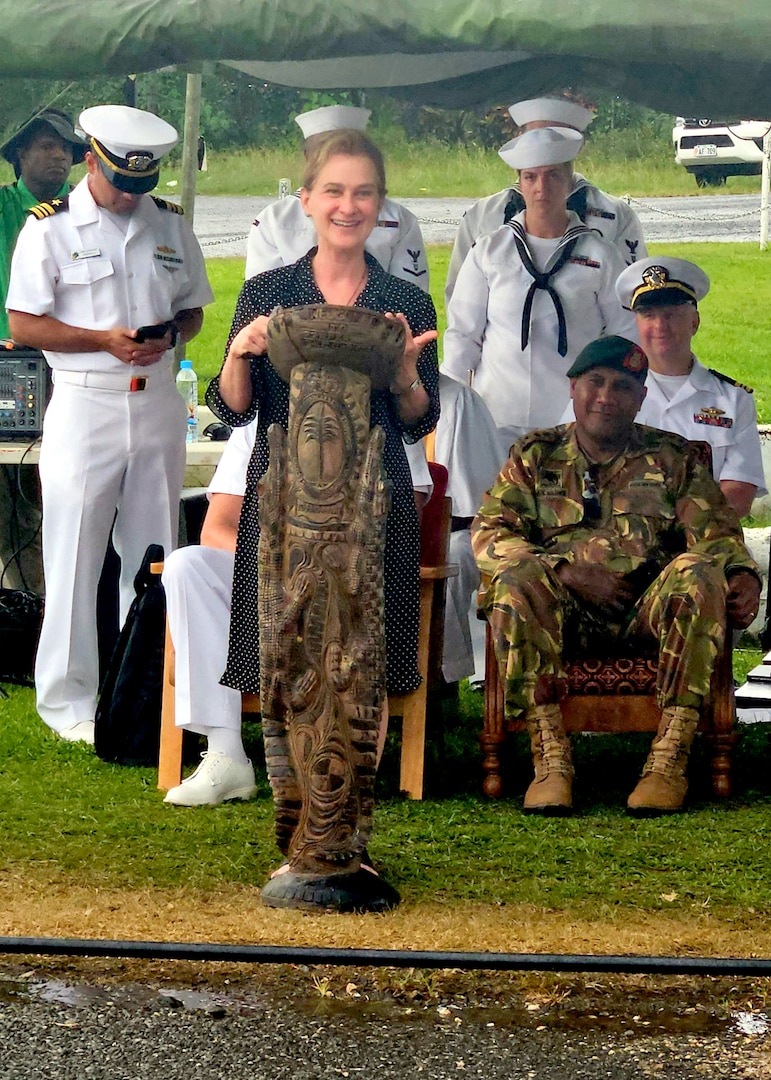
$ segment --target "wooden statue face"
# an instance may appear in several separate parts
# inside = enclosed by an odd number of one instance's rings
[[[346,440],[344,432],[345,420],[331,402],[319,399],[311,403],[303,418],[297,443],[298,478],[307,492],[316,491],[320,494],[331,486],[336,486],[350,469],[350,462],[346,460]]]
[[[298,508],[302,505],[304,517],[326,525],[339,524],[349,516],[351,499],[358,470],[361,465],[361,447],[368,432],[368,411],[369,381],[363,376],[354,374],[336,366],[302,365],[292,383],[293,420],[290,426],[289,439],[294,505]]]

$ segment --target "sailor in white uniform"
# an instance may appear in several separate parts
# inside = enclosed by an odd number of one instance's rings
[[[646,256],[647,251],[639,218],[633,209],[624,200],[608,194],[591,184],[579,173],[574,173],[572,189],[568,195],[567,207],[578,214],[580,220],[616,247],[625,264]],[[525,206],[517,184],[480,199],[472,205],[461,220],[450,261],[446,282],[445,299],[449,303],[461,265],[474,243],[480,236],[493,231],[516,215]],[[509,108],[510,115],[518,126],[519,133],[545,126],[567,127],[583,132],[595,116],[592,110],[561,97],[545,97],[518,102]]]
[[[499,430],[500,466],[505,462],[511,444],[528,431],[557,424],[570,397],[566,372],[584,345],[600,336],[617,334],[636,341],[635,318],[621,306],[615,292],[615,280],[625,267],[616,249],[565,208],[572,177],[572,161],[582,146],[582,136],[569,128],[546,128],[531,130],[500,149],[501,157],[518,172],[527,208],[507,224],[479,239],[463,264],[447,313],[448,325],[444,341],[443,372],[466,384],[472,370],[474,389],[482,396]]]
[[[452,499],[452,528],[447,562],[458,565],[459,575],[447,579],[442,673],[446,682],[451,683],[475,676],[480,681],[484,676],[485,623],[476,618],[476,596],[480,581],[479,570],[472,550],[470,527],[487,491],[497,478],[500,466],[497,429],[490,413],[479,394],[469,387],[439,372],[439,386],[441,412],[435,435],[433,458],[448,469],[447,493]]]
[[[756,410],[752,390],[701,364],[690,348],[700,323],[697,305],[709,291],[709,278],[695,263],[670,257],[651,257],[631,265],[620,276],[615,287],[621,303],[635,313],[640,344],[648,356],[647,396],[635,421],[679,434],[686,438],[711,444],[713,473],[727,499],[741,517],[749,513],[753,499],[766,493]]]
[[[226,801],[250,799],[256,792],[254,769],[246,754],[241,735],[241,693],[220,683],[227,659],[236,540],[246,486],[246,476],[258,425],[257,417],[250,424],[233,429],[208,490],[210,502],[201,533],[201,545],[177,549],[164,561],[163,584],[166,592],[169,629],[175,651],[175,724],[207,738],[207,749],[198,768],[180,784],[166,792],[165,803],[181,806],[217,805]],[[431,495],[432,483],[421,443],[405,445],[417,499],[422,502]]]
[[[47,600],[35,671],[38,713],[65,740],[92,742],[98,684],[96,590],[111,530],[121,562],[120,615],[124,619],[134,595],[133,579],[149,543],[161,544],[168,553],[175,545],[185,460],[185,407],[175,387],[172,365],[175,339],[189,340],[201,330],[203,306],[213,301],[202,253],[179,208],[147,195],[158,183],[160,159],[177,141],[176,129],[151,113],[110,104],[85,110],[78,121],[89,140],[86,176],[67,198],[34,207],[16,243],[7,302],[12,334],[17,341],[42,349],[53,372],[54,394],[46,412],[39,466],[43,509],[43,559]]]
[[[253,223],[248,237],[245,278],[249,279],[259,273],[293,263],[307,253],[317,240],[312,221],[303,212],[298,192],[266,206]],[[426,252],[417,217],[411,211],[386,197],[376,225],[364,246],[387,272],[428,291],[429,279]],[[370,110],[348,106],[335,105],[322,107],[299,115],[295,120],[303,132],[305,153],[317,136],[340,129],[365,130],[370,116]]]

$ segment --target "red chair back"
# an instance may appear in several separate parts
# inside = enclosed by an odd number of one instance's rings
[[[448,472],[445,466],[429,460],[428,464],[433,482],[433,490],[430,498],[423,508],[420,537],[421,543],[421,566],[435,566],[444,564],[446,560],[446,519],[445,500],[448,481]]]

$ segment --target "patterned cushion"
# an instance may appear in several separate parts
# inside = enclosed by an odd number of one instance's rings
[[[576,694],[596,695],[609,694],[645,694],[654,693],[656,685],[657,660],[653,658],[637,657],[619,657],[611,660],[589,659],[571,661],[567,666],[567,670],[570,692]]]

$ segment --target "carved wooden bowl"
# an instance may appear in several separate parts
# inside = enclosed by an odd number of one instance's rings
[[[319,304],[276,310],[271,315],[267,329],[269,359],[278,374],[288,382],[292,368],[297,364],[311,362],[344,366],[367,375],[376,390],[386,389],[393,383],[397,366],[405,346],[405,330],[400,322],[365,308]]]

